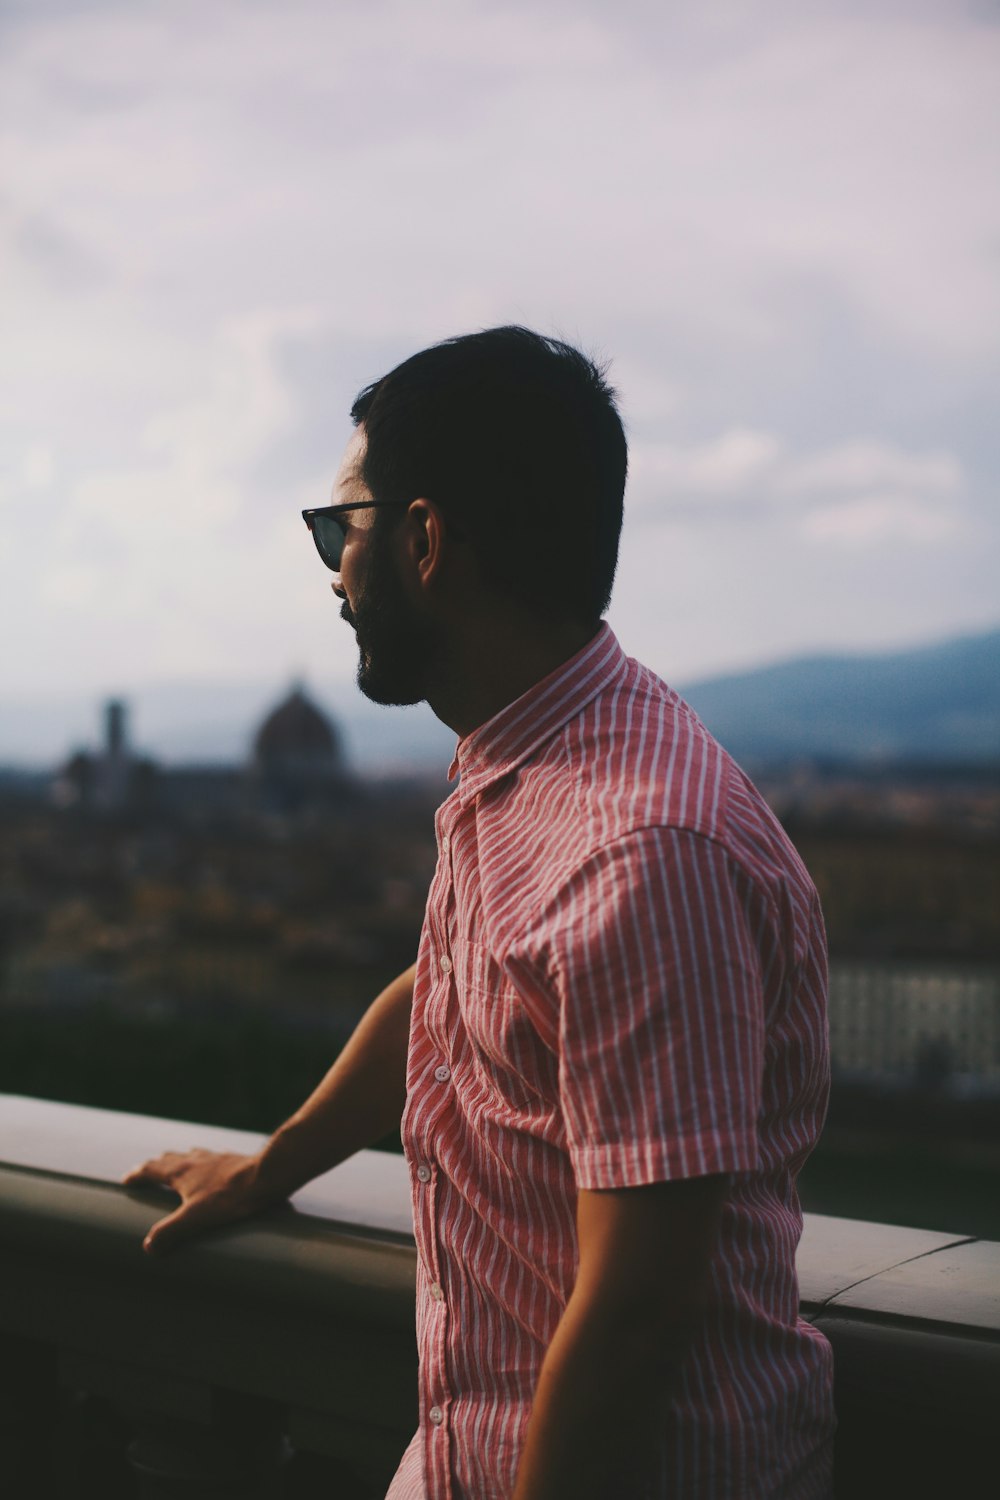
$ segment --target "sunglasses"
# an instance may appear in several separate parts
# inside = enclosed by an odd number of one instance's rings
[[[301,513],[314,540],[318,552],[325,565],[334,572],[339,572],[347,531],[347,524],[343,518],[346,514],[355,510],[396,505],[409,505],[411,501],[369,501],[306,509]]]

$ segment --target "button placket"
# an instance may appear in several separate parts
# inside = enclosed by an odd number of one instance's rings
[[[460,961],[457,952],[456,893],[453,876],[454,836],[439,827],[437,868],[428,907],[425,1004],[425,1039],[429,1047],[416,1091],[421,1097],[419,1143],[411,1142],[414,1198],[414,1224],[423,1265],[421,1301],[423,1306],[421,1359],[423,1371],[421,1410],[426,1439],[425,1458],[430,1493],[450,1493],[450,1405],[453,1398],[448,1360],[448,1335],[453,1313],[445,1294],[438,1215],[438,1193],[447,1193],[449,1173],[437,1160],[437,1131],[444,1116],[454,1107],[454,1083],[450,1066],[448,1014],[454,1001]]]

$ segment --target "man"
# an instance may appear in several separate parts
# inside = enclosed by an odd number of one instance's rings
[[[379,996],[318,1091],[255,1158],[167,1155],[132,1176],[176,1188],[182,1205],[149,1233],[148,1249],[278,1200],[399,1122],[411,1173],[418,1261],[419,1427],[389,1492],[392,1500],[584,1500],[588,1497],[826,1497],[830,1494],[831,1357],[822,1335],[799,1319],[794,1254],[802,1225],[794,1179],[818,1136],[828,1092],[824,936],[817,894],[789,842],[757,792],[676,694],[623,652],[602,618],[611,592],[622,512],[627,450],[613,395],[597,368],[574,349],[519,328],[499,328],[424,350],[361,393],[330,507],[305,514],[359,647],[361,689],[381,703],[427,702],[458,735],[458,786],[436,815],[439,854],[416,965]]]

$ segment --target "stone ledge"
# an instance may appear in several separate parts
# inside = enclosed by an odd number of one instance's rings
[[[251,1133],[0,1094],[0,1160],[8,1165],[3,1192],[11,1194],[5,1216],[19,1203],[17,1234],[22,1243],[54,1244],[70,1223],[81,1254],[87,1245],[119,1262],[166,1277],[254,1290],[265,1274],[270,1296],[305,1306],[362,1309],[376,1322],[412,1326],[413,1247],[407,1166],[401,1156],[367,1150],[310,1184],[292,1198],[292,1208],[228,1229],[150,1266],[138,1250],[143,1235],[168,1201],[166,1194],[122,1189],[120,1179],[134,1163],[163,1151],[201,1145],[211,1149],[252,1152],[262,1140]],[[798,1259],[803,1312],[812,1319],[831,1313],[953,1327],[1000,1335],[1000,1245],[955,1234],[807,1214]]]
[[[279,1425],[299,1450],[329,1455],[380,1493],[416,1423],[415,1249],[410,1226],[408,1169],[401,1157],[365,1151],[294,1196],[292,1206],[223,1230],[159,1260],[140,1250],[145,1232],[172,1199],[156,1190],[125,1190],[119,1178],[143,1157],[196,1144],[220,1150],[252,1151],[259,1139],[246,1133],[0,1095],[0,1221],[0,1339],[17,1368],[47,1363],[58,1386],[108,1400],[130,1421],[204,1433],[224,1432],[233,1401]],[[803,1313],[827,1334],[835,1348],[839,1492],[856,1500],[975,1492],[976,1476],[991,1459],[996,1390],[1000,1389],[1000,1246],[955,1235],[808,1214],[798,1257]]]

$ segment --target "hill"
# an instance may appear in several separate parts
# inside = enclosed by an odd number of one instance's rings
[[[919,649],[874,655],[827,655],[801,658],[747,672],[696,682],[681,690],[710,729],[737,757],[760,762],[807,756],[862,761],[911,760],[974,762],[1000,761],[1000,629]]]

